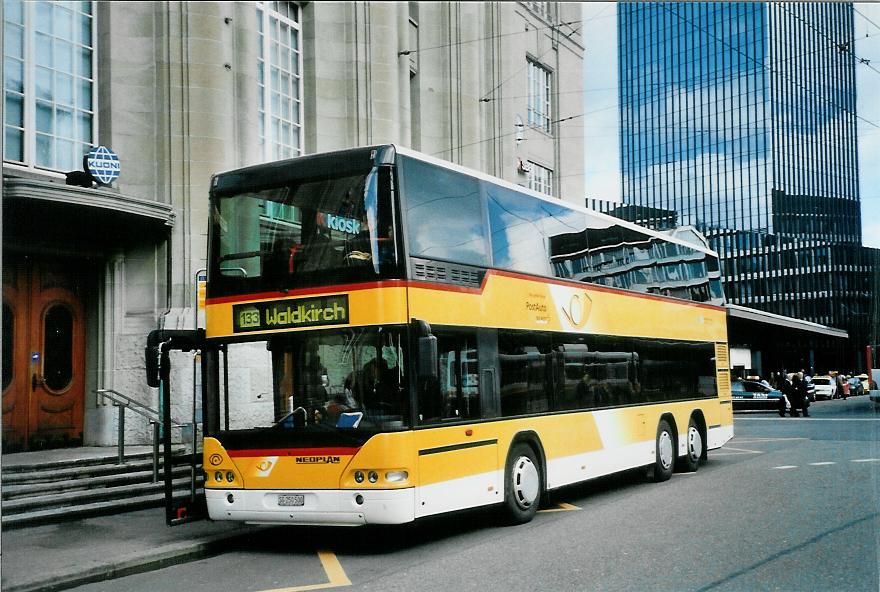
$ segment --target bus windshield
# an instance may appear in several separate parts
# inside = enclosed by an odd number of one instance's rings
[[[367,329],[327,330],[282,334],[265,341],[229,344],[227,357],[229,394],[228,431],[252,430],[261,428],[288,432],[331,428],[366,431],[394,431],[404,429],[409,425],[409,402],[406,394],[405,359],[405,331],[395,328],[375,327]]]
[[[374,167],[344,174],[291,180],[280,184],[213,197],[211,219],[212,247],[211,291],[213,296],[375,280],[395,276],[398,258],[394,229],[391,167]]]

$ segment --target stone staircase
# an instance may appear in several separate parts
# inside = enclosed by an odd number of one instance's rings
[[[141,452],[126,455],[124,464],[118,465],[118,456],[110,454],[65,460],[48,460],[36,458],[31,462],[21,462],[2,466],[2,529],[6,530],[61,522],[81,518],[114,514],[164,505],[164,476],[160,457],[158,483],[153,483],[152,452]],[[174,497],[189,497],[191,482],[189,456],[181,449],[177,449],[172,471]],[[196,493],[202,494],[203,478],[199,460],[196,473]]]

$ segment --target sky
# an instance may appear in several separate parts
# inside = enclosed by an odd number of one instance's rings
[[[584,97],[585,121],[585,196],[616,201],[620,200],[619,126],[617,86],[617,62],[616,7],[614,3],[591,2],[583,4],[585,56],[585,90]],[[857,58],[868,60],[870,64],[856,63],[860,193],[862,213],[863,245],[880,248],[880,2],[855,2],[855,35],[854,52]]]

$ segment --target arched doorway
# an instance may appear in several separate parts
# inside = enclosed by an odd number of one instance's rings
[[[3,265],[3,396],[2,400],[4,452],[48,447],[80,445],[82,441],[84,397],[84,352],[85,340],[82,294],[77,266],[66,262],[54,262],[26,257],[10,257]]]

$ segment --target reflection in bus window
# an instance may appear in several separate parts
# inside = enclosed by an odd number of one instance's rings
[[[520,332],[499,332],[499,348],[501,412],[502,416],[509,416],[542,412],[550,410],[550,394],[551,385],[549,372],[550,348],[549,340],[539,334]]]
[[[446,334],[441,332],[437,335],[438,341],[438,379],[429,381],[420,388],[419,411],[419,418],[422,424],[440,420],[475,419],[480,417],[480,404],[479,371],[475,337],[471,334]]]
[[[360,429],[403,430],[408,424],[408,398],[403,394],[406,386],[402,333],[398,330],[380,329],[346,329],[282,335],[260,342],[229,345],[230,426],[232,430],[275,427],[279,429],[336,427],[343,413],[363,413]]]
[[[403,181],[406,194],[406,207],[410,256],[448,260],[466,264],[484,266],[488,264],[488,249],[483,219],[478,180],[460,173],[436,167],[418,160],[401,157]]]

